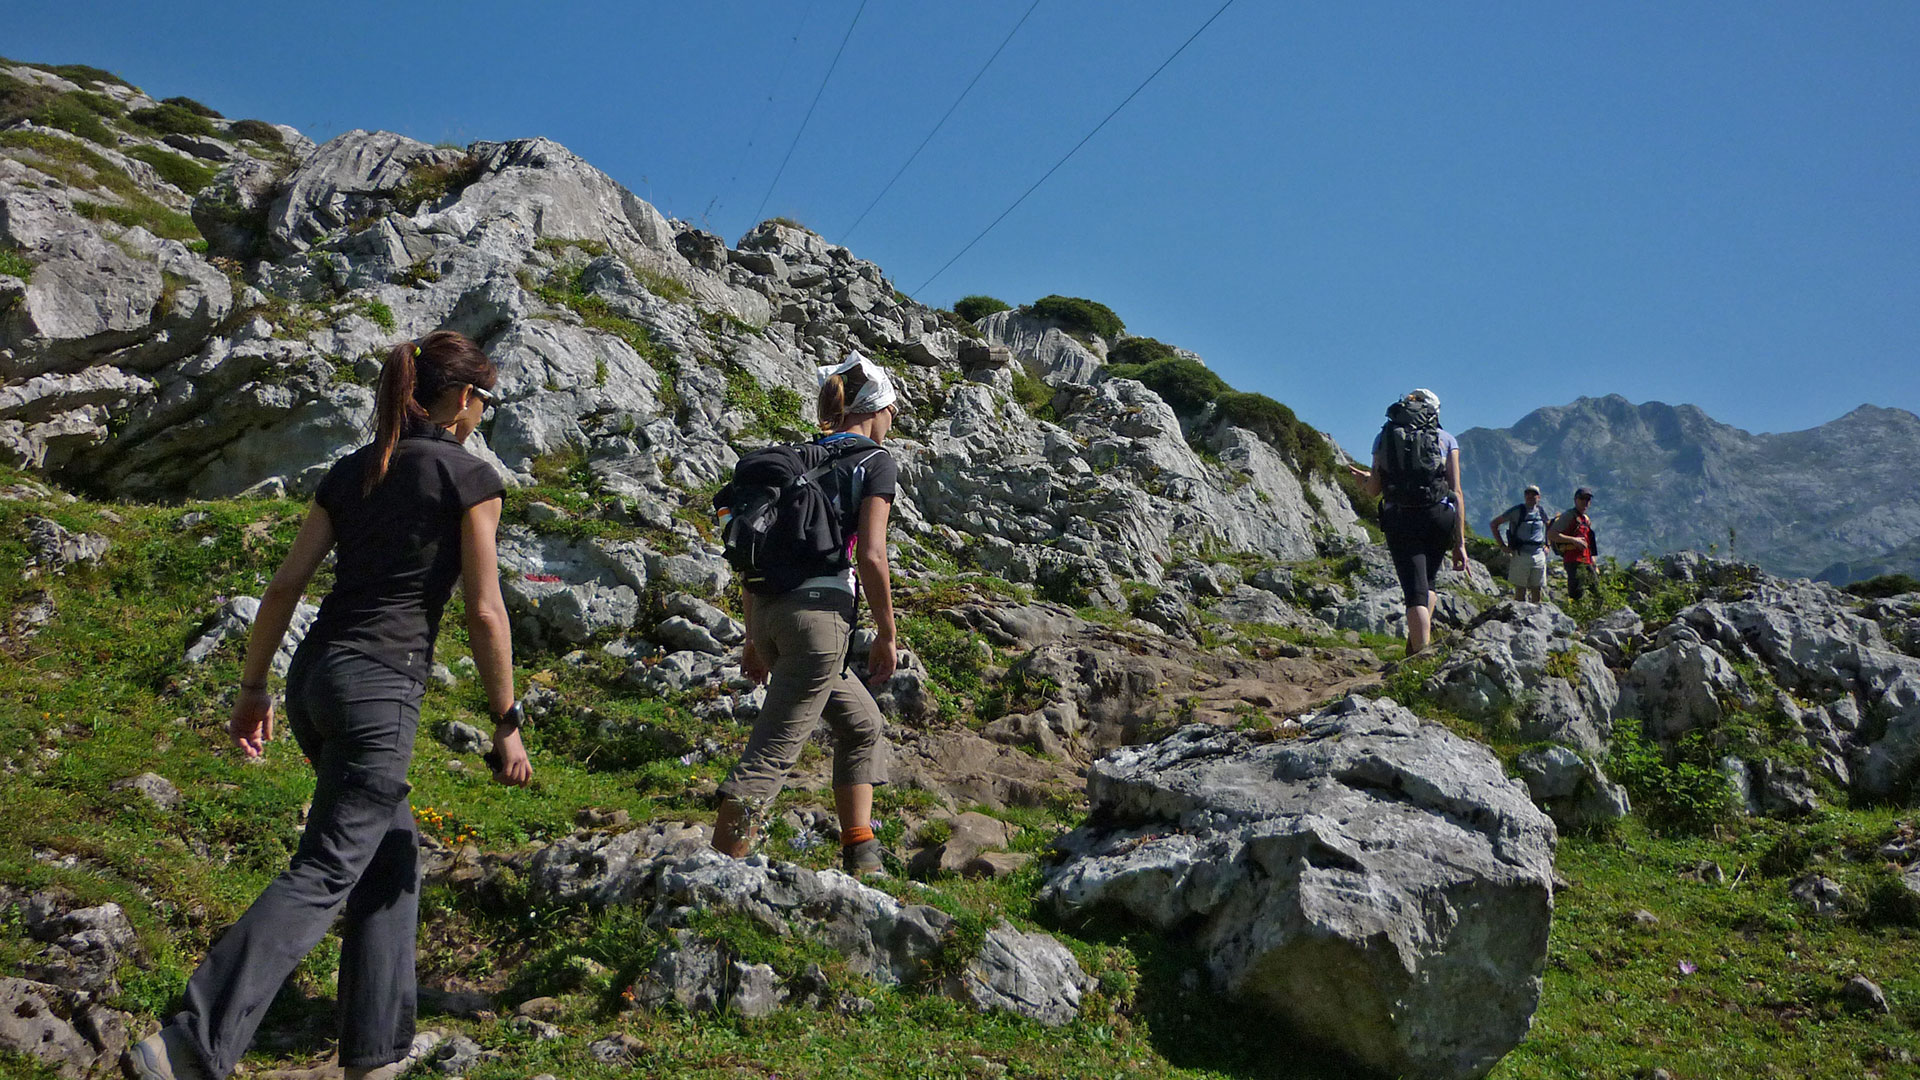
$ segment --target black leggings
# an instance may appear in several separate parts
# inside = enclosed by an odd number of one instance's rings
[[[1458,513],[1450,504],[1440,504],[1430,507],[1406,508],[1382,506],[1381,523],[1408,608],[1428,606],[1433,583],[1442,566],[1442,560],[1458,535]]]

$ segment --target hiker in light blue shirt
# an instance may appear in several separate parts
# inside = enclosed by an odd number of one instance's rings
[[[1529,484],[1524,491],[1524,502],[1513,506],[1491,521],[1490,530],[1496,541],[1512,555],[1508,569],[1508,579],[1515,589],[1515,599],[1541,603],[1548,569],[1548,529],[1554,515],[1540,502],[1540,487]],[[1504,538],[1501,530],[1503,524],[1509,528]]]

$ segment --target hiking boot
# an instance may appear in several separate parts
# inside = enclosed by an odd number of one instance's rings
[[[136,1080],[211,1080],[196,1051],[182,1033],[169,1026],[129,1048],[126,1057]]]
[[[758,833],[753,814],[744,802],[728,796],[721,803],[717,812],[711,843],[714,850],[735,859],[744,858],[749,854],[758,838]]]
[[[883,850],[879,838],[872,838],[855,844],[843,846],[841,852],[842,868],[845,873],[856,878],[865,878],[886,875],[883,859]]]

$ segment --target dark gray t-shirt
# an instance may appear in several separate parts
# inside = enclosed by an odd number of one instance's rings
[[[897,495],[898,467],[890,452],[872,444],[862,436],[839,433],[817,439],[813,445],[839,450],[849,439],[874,448],[864,451],[850,451],[836,463],[835,470],[840,479],[833,500],[848,541],[847,556],[850,568],[833,574],[807,579],[798,588],[832,587],[851,593],[856,591],[857,573],[852,566],[860,527],[859,506],[867,496],[883,497],[892,503]]]
[[[461,572],[461,524],[467,508],[505,493],[501,477],[490,464],[466,452],[448,431],[425,424],[410,426],[397,444],[385,478],[370,493],[362,495],[363,481],[375,458],[372,445],[349,454],[334,465],[320,485],[314,500],[328,514],[336,540],[336,583],[301,647],[335,644],[354,649],[424,683],[443,609]]]

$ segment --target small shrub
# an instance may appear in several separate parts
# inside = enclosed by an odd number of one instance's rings
[[[1017,362],[1011,366],[1012,394],[1028,413],[1039,419],[1052,421],[1056,417],[1051,403],[1054,396],[1054,389],[1042,380],[1029,374],[1023,365]]]
[[[1669,752],[1644,737],[1639,720],[1626,716],[1615,723],[1605,771],[1625,788],[1648,823],[1660,831],[1702,833],[1730,817],[1734,809],[1734,795],[1726,778],[1715,767],[1712,748],[1705,731],[1690,732]]]
[[[1105,370],[1110,377],[1133,379],[1141,382],[1163,399],[1179,414],[1192,415],[1202,411],[1232,389],[1219,376],[1195,360],[1174,356],[1169,356],[1144,365],[1108,364]]]
[[[396,203],[411,210],[429,203],[434,203],[460,191],[478,179],[485,169],[478,158],[469,155],[453,161],[424,163],[410,168],[407,177],[395,194]]]
[[[411,288],[423,286],[441,280],[441,273],[431,267],[426,259],[422,259],[396,274],[391,279],[394,283]]]
[[[184,96],[176,96],[162,99],[161,104],[179,107],[204,118],[215,119],[223,119],[222,114],[192,98]]]
[[[6,125],[31,116],[36,109],[57,95],[54,90],[0,73],[0,125]]]
[[[1088,299],[1055,295],[1044,296],[1025,309],[1034,315],[1055,320],[1070,333],[1089,334],[1109,339],[1118,337],[1125,329],[1122,320],[1106,305]]]
[[[373,300],[365,303],[362,307],[362,311],[370,321],[385,331],[392,331],[395,326],[395,317],[389,305],[379,300]]]
[[[1877,868],[1871,874],[1864,890],[1864,921],[1873,926],[1920,928],[1920,895],[1906,885],[1900,874],[1884,868]]]
[[[153,107],[137,110],[128,114],[128,120],[154,133],[208,136],[214,135],[214,128],[206,117],[178,105],[162,104]]]
[[[974,324],[952,310],[938,309],[936,313],[944,323],[964,336],[978,340],[985,337]]]
[[[1143,366],[1157,361],[1177,359],[1178,355],[1174,347],[1151,337],[1128,337],[1113,346],[1108,352],[1107,359],[1108,366]]]
[[[30,279],[34,265],[19,251],[10,247],[0,247],[0,275],[7,275],[26,280]]]
[[[196,194],[210,184],[216,174],[215,170],[200,164],[191,158],[150,145],[142,145],[128,150],[127,155],[152,166],[162,179],[189,195]]]
[[[1844,586],[1843,591],[1852,595],[1868,599],[1880,599],[1911,592],[1920,592],[1920,581],[1905,573],[1891,573],[1860,581]]]
[[[229,125],[227,135],[234,139],[246,139],[274,149],[284,149],[284,138],[279,129],[267,122],[255,119],[241,119]]]
[[[1001,311],[1010,310],[1011,305],[997,298],[984,295],[971,295],[962,298],[953,305],[953,312],[970,324],[975,323],[989,315]]]
[[[724,401],[727,406],[747,411],[754,418],[742,433],[770,439],[803,434],[804,429],[802,415],[803,401],[800,394],[784,386],[765,387],[743,367],[729,363]]]

